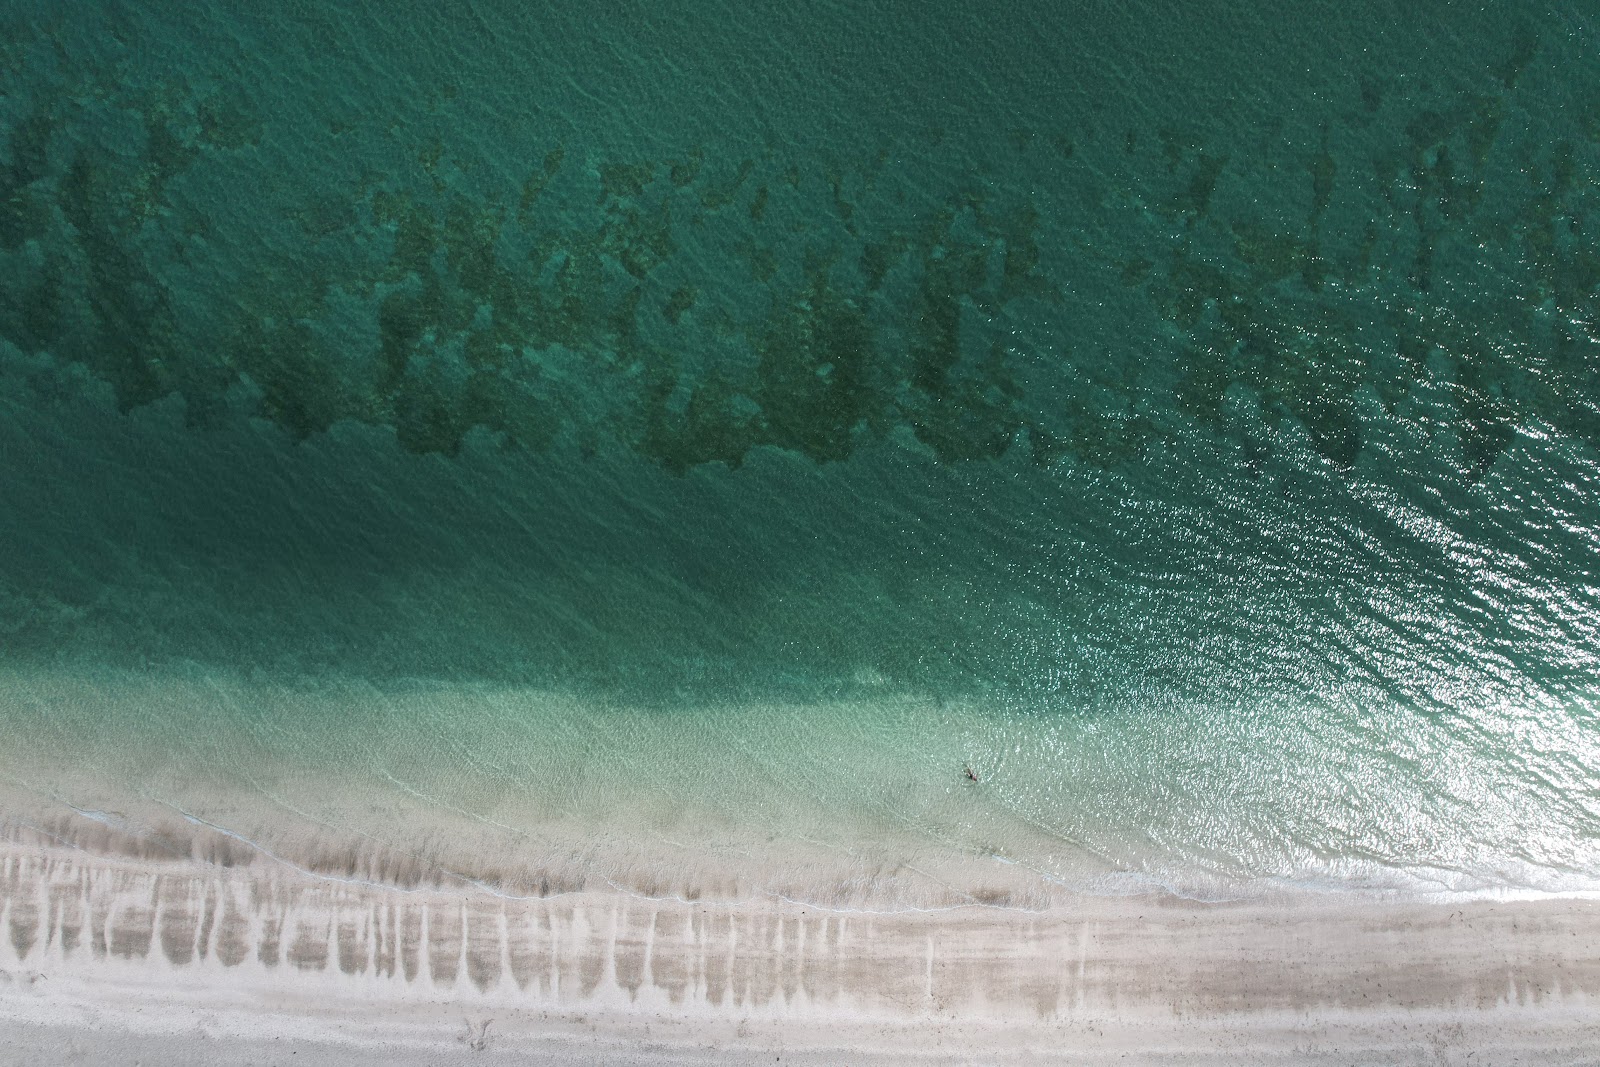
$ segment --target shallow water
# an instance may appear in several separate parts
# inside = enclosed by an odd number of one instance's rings
[[[640,864],[832,855],[869,882],[911,857],[963,857],[1048,886],[1220,894],[1249,883],[1468,889],[1599,889],[1600,452],[1599,37],[1576,12],[1506,4],[1445,19],[1388,4],[1298,6],[1292,17],[1222,7],[875,11],[799,3],[760,18],[714,4],[435,8],[400,3],[162,9],[17,3],[0,18],[0,390],[0,709],[18,821],[137,800],[201,818],[331,828],[400,849],[422,812],[490,827],[538,867],[587,831]],[[622,862],[565,852],[564,871]]]

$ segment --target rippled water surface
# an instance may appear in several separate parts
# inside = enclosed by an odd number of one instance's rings
[[[193,782],[222,782],[277,819],[406,846],[408,809],[474,820],[544,861],[548,827],[671,854],[843,855],[862,872],[932,853],[1023,871],[1045,885],[1222,892],[1243,882],[1553,890],[1600,889],[1600,32],[1576,5],[1492,4],[1471,12],[1385,4],[962,7],[793,3],[761,15],[723,4],[72,4],[12,2],[0,9],[0,706],[15,823],[137,799],[216,822],[228,808]]]

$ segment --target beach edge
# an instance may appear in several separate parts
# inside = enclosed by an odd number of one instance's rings
[[[532,898],[340,881],[279,868],[151,861],[14,841],[0,847],[0,1063],[134,1061],[145,1050],[169,1063],[687,1063],[1102,1062],[1128,1053],[1147,1063],[1334,1063],[1360,1053],[1392,1062],[1456,1062],[1579,1063],[1600,1041],[1600,901],[1568,898],[1430,903],[1343,893],[1293,893],[1245,902],[1204,903],[1168,896],[1088,897],[1043,911],[977,906],[918,912],[830,910],[780,900],[692,901],[594,890]]]

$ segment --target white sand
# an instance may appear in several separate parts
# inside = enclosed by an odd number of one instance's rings
[[[1168,897],[1084,898],[1037,911],[977,906],[923,913],[830,912],[779,901],[695,902],[592,890],[514,901],[478,891],[404,890],[307,875],[260,860],[241,866],[117,857],[20,837],[0,850],[0,1063],[220,1064],[659,1063],[1443,1063],[1600,1063],[1600,903],[1573,899],[1445,904],[1306,894],[1238,904],[1198,904]],[[466,1021],[492,1020],[479,1050],[466,1039]]]

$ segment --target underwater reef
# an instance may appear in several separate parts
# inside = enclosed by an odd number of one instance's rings
[[[1426,441],[1447,437],[1465,477],[1478,478],[1529,424],[1600,445],[1600,92],[1567,82],[1534,33],[1452,90],[1353,79],[1345,98],[1329,101],[1314,145],[1287,141],[1271,154],[1181,128],[1110,124],[996,130],[986,160],[941,159],[945,131],[922,128],[858,156],[773,142],[746,155],[696,143],[667,158],[610,158],[570,139],[491,165],[445,143],[459,87],[440,94],[434,131],[330,111],[314,119],[330,152],[346,141],[380,138],[403,163],[338,184],[267,180],[293,172],[295,146],[247,92],[219,76],[140,81],[109,65],[41,75],[49,50],[43,38],[9,45],[0,121],[0,360],[9,387],[39,398],[104,387],[122,412],[175,398],[197,430],[229,417],[265,418],[300,439],[347,420],[389,427],[404,450],[452,455],[474,431],[535,454],[564,441],[583,451],[625,448],[678,472],[774,446],[822,463],[845,461],[864,440],[899,434],[946,462],[982,461],[1025,447],[1036,462],[1117,466],[1197,431],[1259,451],[1290,431],[1337,468],[1354,465],[1381,417],[1400,417]]]

